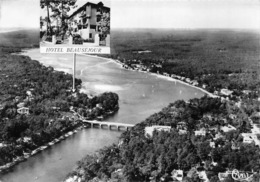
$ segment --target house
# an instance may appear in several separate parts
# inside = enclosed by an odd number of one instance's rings
[[[172,178],[177,180],[178,181],[182,181],[183,177],[183,170],[174,170],[170,173],[172,174]]]
[[[211,122],[213,118],[212,119],[212,114],[208,113],[204,114],[203,113],[203,118],[208,118]]]
[[[191,83],[191,82],[190,78],[186,78],[185,80],[187,83]]]
[[[229,124],[226,126],[222,126],[221,125],[220,130],[224,132],[227,132],[232,131],[237,129],[233,126]]]
[[[240,148],[240,147],[236,142],[232,141],[231,148],[233,150],[239,150]]]
[[[187,125],[186,122],[178,122],[177,125],[177,129],[187,129]]]
[[[202,129],[198,130],[195,131],[195,136],[205,136],[206,135],[206,131],[203,127]]]
[[[243,136],[243,143],[253,143],[254,141],[255,145],[260,146],[260,142],[259,139],[258,139],[256,134],[250,133],[244,133],[240,134]]]
[[[218,177],[220,181],[223,181],[228,178],[229,173],[227,172],[223,173],[218,173]]]
[[[182,135],[187,134],[187,130],[183,129],[181,129],[178,131],[179,135]]]
[[[14,100],[16,101],[14,102],[20,102],[18,101],[22,98],[20,96],[16,96]]]
[[[201,171],[198,171],[198,175],[201,180],[205,182],[209,182],[209,180],[205,171],[205,170]]]
[[[224,136],[219,132],[218,132],[213,139],[216,140],[220,138],[224,138]]]
[[[205,84],[203,84],[202,87],[204,89],[208,86]]]
[[[210,142],[210,146],[211,148],[215,148],[215,144],[216,146],[215,142]]]
[[[254,134],[260,134],[260,125],[258,124],[252,124],[253,129],[252,127],[251,132]]]
[[[102,103],[97,103],[96,106],[97,108],[101,108],[102,110],[103,106]]]
[[[199,84],[197,80],[193,80],[192,83],[193,86],[198,86]]]
[[[238,117],[234,114],[229,114],[229,118],[232,119],[236,119]]]
[[[0,104],[0,111],[4,109],[5,105],[4,104]]]
[[[157,131],[164,131],[169,132],[171,128],[171,126],[166,126],[156,125],[152,125],[154,126],[146,127],[145,128],[145,136],[148,137],[148,136],[152,137],[153,136],[153,132],[156,130]]]
[[[52,110],[57,110],[55,111],[62,109],[59,107],[54,106],[50,108],[52,108]]]
[[[252,92],[249,90],[243,90],[242,92],[247,95]]]
[[[31,90],[27,90],[29,91],[26,91],[26,93],[28,96],[32,96],[32,94]]]
[[[163,75],[169,77],[169,74],[165,72],[163,72]]]
[[[94,39],[94,38],[96,34],[100,34],[102,33],[100,28],[101,20],[101,16],[104,15],[109,14],[110,10],[110,8],[104,6],[102,2],[97,3],[99,4],[90,3],[92,2],[88,2],[79,8],[69,16],[68,20],[70,29],[72,30],[72,34],[78,34],[80,35],[82,39]]]
[[[233,92],[233,91],[226,89],[221,89],[220,92],[222,95],[228,96],[232,94]]]
[[[18,142],[23,142],[28,143],[32,141],[31,137],[22,137],[16,140]]]
[[[17,108],[17,112],[20,114],[29,114],[29,108],[27,107],[22,107],[18,109]]]

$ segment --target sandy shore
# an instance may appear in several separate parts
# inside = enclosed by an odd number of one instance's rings
[[[199,90],[203,92],[211,97],[215,98],[220,96],[215,95],[200,87],[196,86],[193,85],[181,80],[174,78],[158,74],[145,71],[143,71],[127,69],[124,68],[126,70],[132,71],[136,71],[145,73],[156,76],[156,77],[164,79],[169,81],[176,82],[186,85]],[[100,58],[108,61],[112,61],[118,65],[119,65],[123,68],[123,63],[118,60],[117,60],[110,58],[106,58],[94,55],[83,54],[79,54],[81,55],[89,57]]]

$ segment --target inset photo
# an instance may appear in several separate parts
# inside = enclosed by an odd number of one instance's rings
[[[69,52],[81,52],[85,53],[87,49],[81,49],[84,48],[91,48],[95,47],[106,48],[105,52],[110,51],[110,1],[100,1],[91,0],[93,1],[83,0],[41,0],[40,4],[41,8],[40,19],[40,40],[41,52],[46,53],[53,53],[60,52],[64,53]]]

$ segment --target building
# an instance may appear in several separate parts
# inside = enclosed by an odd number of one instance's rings
[[[0,111],[4,109],[5,105],[4,104],[0,104]]]
[[[183,170],[174,170],[170,173],[172,174],[172,178],[177,180],[178,181],[182,181],[183,177]]]
[[[256,134],[250,133],[244,133],[240,134],[243,136],[243,143],[253,143],[254,141],[255,145],[260,146],[260,142],[259,139],[258,139]]]
[[[20,114],[29,114],[29,108],[27,107],[22,107],[18,109],[17,108],[17,112]]]
[[[213,140],[216,140],[220,138],[225,138],[224,134],[223,136],[219,131],[216,135],[215,133],[215,138],[214,136]]]
[[[195,136],[205,136],[206,135],[206,131],[203,127],[202,129],[198,130],[195,131]]]
[[[210,142],[210,146],[211,148],[215,148],[216,145],[215,142]]]
[[[105,15],[109,16],[110,10],[110,8],[103,6],[103,3],[101,2],[97,4],[96,4],[88,2],[82,6],[69,16],[68,21],[69,26],[72,30],[72,34],[78,34],[80,35],[82,39],[94,39],[96,34],[102,34],[101,29],[100,22],[101,24],[101,18],[102,14],[103,16]]]
[[[167,126],[153,125],[155,126],[145,127],[145,136],[148,137],[148,136],[152,137],[153,136],[153,132],[156,130],[157,131],[164,131],[169,132],[171,128],[171,126]]]
[[[218,173],[218,177],[220,181],[223,181],[227,179],[229,175],[229,172],[224,172],[226,173]]]
[[[198,171],[198,175],[201,180],[205,182],[209,182],[209,179],[208,178],[205,170],[201,171]]]
[[[228,96],[232,94],[233,92],[233,91],[226,89],[221,89],[220,92],[222,95]]]
[[[224,132],[227,132],[232,131],[237,129],[233,126],[229,124],[226,126],[222,126],[221,125],[220,130]]]
[[[20,108],[24,107],[25,103],[23,102],[21,102],[17,104],[17,107]]]

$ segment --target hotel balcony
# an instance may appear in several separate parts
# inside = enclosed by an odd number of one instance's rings
[[[96,16],[101,16],[103,14],[99,11],[97,11],[96,14]]]
[[[80,14],[80,17],[83,17],[81,18],[86,17],[86,12],[84,11]]]

